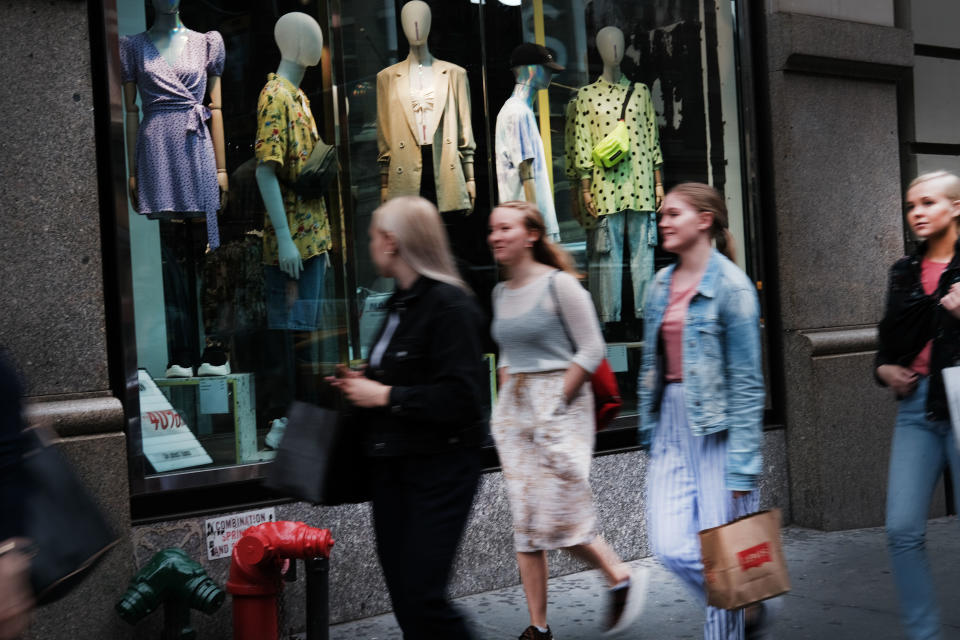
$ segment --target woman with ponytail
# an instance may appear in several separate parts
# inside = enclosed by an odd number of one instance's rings
[[[513,520],[515,549],[530,616],[530,625],[519,638],[523,640],[553,640],[547,621],[547,550],[564,548],[602,571],[609,585],[606,630],[624,629],[639,611],[645,588],[645,573],[633,575],[598,533],[589,477],[594,441],[593,394],[585,383],[604,357],[605,347],[591,298],[575,277],[569,255],[548,240],[542,216],[534,204],[516,201],[501,204],[491,212],[489,242],[496,261],[505,269],[506,279],[493,292],[494,319],[491,332],[501,348],[498,369],[501,391],[490,426],[503,470]]]
[[[640,406],[639,425],[640,443],[650,451],[647,504],[650,545],[656,557],[705,603],[703,568],[697,532],[758,510],[757,482],[762,469],[761,453],[762,421],[765,396],[762,372],[757,293],[750,279],[733,263],[726,208],[722,196],[708,184],[686,183],[674,187],[663,200],[659,225],[663,249],[676,255],[678,261],[657,273],[644,303],[644,348],[638,387]],[[706,607],[705,638],[709,640],[742,640],[745,636],[744,612]],[[745,637],[759,637],[770,617],[762,606],[752,611]]]

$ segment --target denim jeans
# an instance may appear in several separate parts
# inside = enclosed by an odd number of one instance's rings
[[[622,299],[621,293],[624,268],[625,245],[628,245],[629,265],[634,296],[634,317],[641,318],[643,314],[642,308],[647,285],[654,275],[654,252],[657,241],[657,222],[655,212],[626,210],[621,212],[602,216],[596,227],[588,232],[589,238],[588,266],[590,289],[593,295],[599,318],[603,322],[621,321]]]
[[[267,308],[267,321],[269,329],[312,331],[319,329],[321,305],[328,259],[327,253],[309,259],[303,262],[303,268],[297,281],[291,278],[276,266],[264,265]]]
[[[914,393],[901,401],[895,427],[890,461],[886,515],[887,539],[894,579],[900,599],[902,620],[911,640],[932,640],[941,638],[939,610],[925,547],[925,531],[932,496],[941,474],[949,464],[955,496],[960,495],[960,453],[949,421],[928,421],[924,413],[928,387],[928,378],[922,377]]]

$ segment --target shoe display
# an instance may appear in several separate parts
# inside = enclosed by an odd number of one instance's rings
[[[265,437],[265,446],[270,449],[277,449],[279,446],[287,425],[287,417],[282,417],[271,421],[269,431]]]
[[[198,376],[223,376],[231,373],[230,365],[226,353],[218,344],[206,347],[201,357],[201,363],[198,368],[197,373]]]
[[[518,640],[554,640],[554,637],[548,625],[546,632],[540,632],[535,626],[531,625],[524,630],[524,632],[519,636]]]
[[[608,589],[608,603],[607,618],[604,627],[606,633],[616,633],[627,628],[642,611],[645,602],[649,577],[649,570],[645,567],[638,567],[632,572],[627,585]]]
[[[165,374],[166,378],[189,378],[194,376],[194,372],[192,364],[192,359],[188,353],[184,352],[175,355],[168,364]]]

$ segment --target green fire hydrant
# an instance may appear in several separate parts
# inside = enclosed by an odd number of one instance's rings
[[[133,626],[152,612],[162,603],[165,608],[165,617],[161,640],[192,640],[196,638],[196,632],[190,624],[190,610],[194,609],[209,614],[218,610],[225,600],[225,592],[209,578],[201,565],[193,560],[182,549],[168,548],[155,554],[151,559],[131,580],[130,585],[115,607],[121,618]]]

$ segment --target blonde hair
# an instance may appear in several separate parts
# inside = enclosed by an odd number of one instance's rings
[[[951,201],[955,201],[960,200],[960,177],[950,172],[943,170],[939,170],[922,174],[913,179],[908,186],[908,191],[919,184],[934,180],[943,179],[944,184],[943,189],[943,194]]]
[[[579,277],[570,254],[547,238],[546,228],[542,214],[539,209],[534,203],[516,200],[499,204],[495,208],[505,208],[520,211],[523,215],[523,224],[527,230],[537,232],[538,236],[532,247],[533,257],[536,261],[566,272]]]
[[[709,212],[713,214],[713,221],[710,231],[711,238],[715,241],[717,250],[731,260],[735,260],[735,248],[732,235],[729,231],[729,219],[723,196],[714,188],[706,184],[691,182],[675,185],[669,192],[680,197],[696,210]]]
[[[375,228],[392,235],[397,245],[399,256],[416,272],[422,276],[455,286],[469,292],[469,288],[461,278],[455,266],[444,225],[436,207],[426,199],[416,196],[402,196],[390,200],[376,209],[373,213],[372,223]]]

